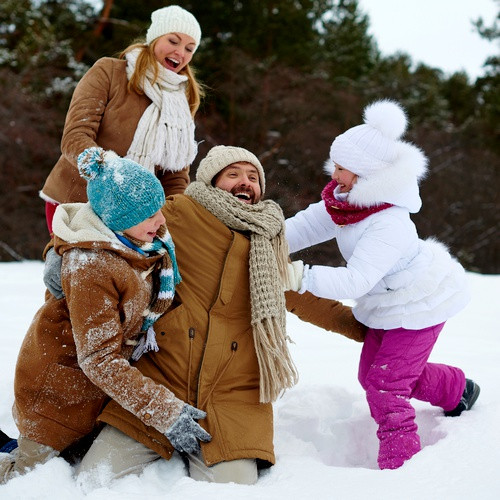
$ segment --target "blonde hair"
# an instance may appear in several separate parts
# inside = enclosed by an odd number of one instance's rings
[[[143,40],[138,40],[130,45],[119,54],[119,59],[124,59],[127,53],[135,49],[142,49],[137,59],[136,66],[127,86],[129,92],[135,92],[142,95],[144,92],[142,88],[142,83],[149,68],[153,68],[153,83],[157,80],[158,76],[159,64],[154,54],[154,48],[156,40],[149,45]],[[194,69],[188,64],[178,73],[187,76],[186,97],[189,105],[192,117],[194,117],[205,94],[204,87],[196,78]]]

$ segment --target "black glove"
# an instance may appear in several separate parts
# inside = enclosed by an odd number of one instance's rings
[[[178,451],[192,454],[200,451],[200,446],[198,440],[205,442],[211,441],[211,436],[195,421],[206,417],[206,413],[188,404],[185,404],[178,418],[165,433],[166,436],[169,440],[174,448]]]
[[[57,299],[64,297],[64,293],[62,289],[61,278],[61,273],[62,257],[55,252],[54,248],[50,248],[46,253],[44,270],[43,271],[43,280],[50,293]]]

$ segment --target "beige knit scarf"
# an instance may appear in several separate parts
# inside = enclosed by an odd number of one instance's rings
[[[192,182],[184,192],[199,203],[232,230],[249,232],[250,236],[249,270],[250,281],[251,319],[255,347],[260,371],[260,402],[274,402],[282,392],[296,384],[298,380],[298,373],[288,350],[286,330],[286,311],[284,293],[284,284],[287,278],[288,246],[284,235],[285,227],[283,214],[279,205],[270,200],[265,200],[253,205],[244,204],[227,191],[209,186],[201,182]]]
[[[156,166],[160,166],[163,170],[172,172],[179,171],[191,164],[197,153],[197,145],[194,135],[195,127],[186,96],[186,76],[177,74],[158,64],[159,73],[156,82],[152,84],[154,74],[152,69],[148,69],[145,77],[142,83],[143,91],[152,102],[144,112],[138,124],[126,157],[135,161],[154,173]],[[127,76],[130,80],[135,68],[137,59],[141,49],[134,49],[126,54],[127,66]]]

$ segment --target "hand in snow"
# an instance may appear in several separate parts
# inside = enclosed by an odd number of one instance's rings
[[[208,442],[211,440],[211,435],[204,430],[195,420],[206,418],[206,413],[188,404],[185,404],[178,418],[165,433],[166,436],[177,451],[194,454],[200,451],[199,441]]]
[[[55,252],[54,248],[50,248],[46,253],[44,270],[43,271],[43,280],[50,293],[57,299],[64,297],[64,293],[62,289],[61,278],[61,273],[62,257]]]
[[[288,263],[288,282],[285,286],[285,291],[291,290],[292,291],[299,291],[302,286],[302,282],[304,271],[304,266],[303,261],[299,260]]]

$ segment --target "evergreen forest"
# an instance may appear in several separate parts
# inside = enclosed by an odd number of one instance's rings
[[[441,69],[414,63],[409,55],[402,52],[383,57],[369,31],[370,20],[355,0],[230,0],[166,1],[106,0],[97,4],[82,0],[2,0],[0,7],[0,222],[0,261],[40,259],[49,237],[45,222],[44,203],[37,194],[60,154],[60,142],[66,112],[74,87],[89,67],[101,56],[115,56],[136,39],[145,35],[152,11],[174,2],[195,14],[204,35],[192,63],[206,93],[195,119],[199,153],[190,173],[211,147],[218,144],[243,146],[256,154],[265,168],[268,188],[266,196],[279,202],[288,217],[317,200],[328,179],[322,169],[334,136],[361,122],[363,108],[375,99],[390,98],[399,101],[407,110],[411,123],[406,138],[422,148],[430,160],[429,174],[421,185],[423,209],[412,217],[422,238],[434,236],[445,243],[468,271],[486,274],[500,274],[499,244],[500,140],[500,56],[494,55],[484,61],[484,73],[473,82],[464,71],[446,75]],[[324,244],[299,255],[308,263],[341,265],[335,246]],[[499,29],[477,18],[470,23],[480,36],[498,44]]]

